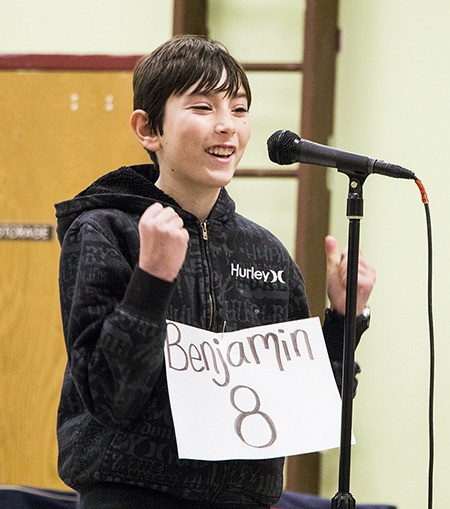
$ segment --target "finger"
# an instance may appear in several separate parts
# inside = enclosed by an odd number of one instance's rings
[[[160,211],[156,219],[159,224],[163,225],[167,225],[173,227],[177,227],[182,228],[184,225],[183,219],[180,216],[173,208],[169,207],[165,207],[162,211]]]
[[[345,284],[347,276],[348,266],[348,247],[344,248],[341,254],[340,267],[341,274],[343,283]]]
[[[327,263],[328,270],[336,268],[340,264],[341,258],[338,248],[338,244],[335,238],[328,234],[325,238],[325,247]]]
[[[148,207],[141,218],[141,222],[148,224],[153,224],[158,227],[167,226],[173,226],[181,228],[184,224],[182,219],[172,207],[164,207],[159,203],[155,203]]]
[[[187,245],[189,243],[189,239],[190,239],[189,233],[187,229],[183,228],[181,231],[181,234]]]
[[[146,209],[142,215],[145,216],[150,217],[154,217],[158,215],[163,209],[163,205],[159,202],[155,202]]]
[[[145,210],[142,215],[140,219],[140,225],[149,224],[154,223],[156,219],[160,213],[163,209],[163,208],[162,204],[158,203],[154,203]]]

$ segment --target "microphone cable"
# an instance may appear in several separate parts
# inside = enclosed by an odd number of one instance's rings
[[[428,509],[432,509],[433,505],[433,492],[434,484],[433,480],[434,474],[434,398],[435,386],[435,344],[434,331],[433,308],[432,294],[433,272],[432,249],[432,236],[431,217],[428,197],[424,186],[418,178],[414,178],[415,182],[419,189],[425,210],[427,231],[428,255],[428,283],[427,287],[429,342],[429,350],[430,354],[429,365],[429,390],[428,413],[429,452],[428,475]]]

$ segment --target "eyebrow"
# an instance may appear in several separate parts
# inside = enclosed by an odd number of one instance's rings
[[[188,95],[191,96],[203,96],[207,97],[211,96],[220,92],[224,92],[228,95],[233,98],[239,99],[243,98],[248,99],[248,97],[245,91],[244,90],[240,91],[235,94],[228,94],[226,90],[221,91],[212,89],[214,90],[202,91],[193,91]]]

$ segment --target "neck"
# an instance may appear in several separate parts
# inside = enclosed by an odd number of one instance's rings
[[[215,188],[207,189],[201,191],[197,189],[190,190],[185,188],[179,189],[175,186],[168,185],[160,176],[155,183],[156,186],[166,194],[172,198],[186,211],[194,215],[200,222],[204,222],[208,217],[220,193],[220,189]]]

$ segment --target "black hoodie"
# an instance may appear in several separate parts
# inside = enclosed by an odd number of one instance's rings
[[[57,204],[58,236],[62,246],[60,269],[61,307],[68,359],[58,416],[59,469],[62,479],[70,486],[82,491],[88,486],[103,482],[121,483],[166,492],[185,499],[229,503],[238,497],[242,506],[274,503],[281,494],[283,459],[260,460],[212,461],[179,460],[178,456],[168,395],[163,352],[167,319],[218,332],[225,322],[228,331],[266,324],[306,318],[309,313],[302,279],[297,267],[282,244],[270,232],[235,212],[235,204],[223,188],[209,218],[202,224],[156,187],[157,171],[150,165],[121,168],[102,177],[72,200]],[[174,207],[183,219],[190,236],[186,259],[176,281],[172,283],[160,280],[137,267],[139,248],[138,220],[148,206],[155,201]],[[341,319],[324,324],[324,331],[331,360],[336,364],[341,361],[343,328]],[[272,271],[283,276],[268,282],[252,277],[256,271]]]

